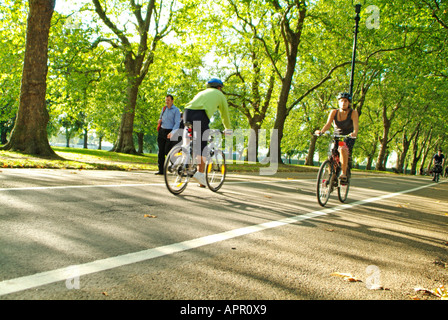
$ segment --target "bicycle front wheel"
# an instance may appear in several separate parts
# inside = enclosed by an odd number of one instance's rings
[[[333,174],[330,161],[326,159],[320,167],[317,178],[317,188],[316,193],[318,202],[321,206],[325,206],[328,201],[332,189],[331,180]]]
[[[208,188],[214,192],[218,191],[224,183],[225,178],[226,174],[226,166],[224,153],[220,150],[214,150],[210,156],[206,163],[206,170],[205,175]]]
[[[177,195],[184,191],[187,185],[189,180],[188,169],[192,164],[192,158],[189,151],[184,148],[180,147],[174,147],[169,153],[165,159],[164,170],[165,183],[169,191],[173,194]]]
[[[338,191],[338,197],[340,201],[340,202],[344,203],[347,199],[348,194],[350,185],[350,171],[348,171],[347,174],[347,181],[345,182],[339,182]]]

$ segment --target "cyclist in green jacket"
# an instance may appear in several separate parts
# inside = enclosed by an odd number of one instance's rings
[[[222,91],[224,84],[220,79],[212,78],[207,83],[207,89],[200,92],[185,106],[183,122],[185,123],[189,122],[193,124],[193,130],[195,139],[193,146],[195,155],[200,155],[198,170],[193,177],[198,180],[201,185],[205,186],[206,184],[204,170],[205,172],[205,154],[204,150],[207,146],[210,120],[216,111],[219,110],[222,120],[223,125],[227,131],[231,129],[229,113],[227,100]]]

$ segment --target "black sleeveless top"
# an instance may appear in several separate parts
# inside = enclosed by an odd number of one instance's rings
[[[334,129],[335,134],[342,135],[347,135],[353,132],[354,128],[353,123],[353,121],[351,117],[353,111],[354,110],[350,108],[346,119],[342,121],[338,121],[338,116],[339,108],[336,112],[333,123]]]

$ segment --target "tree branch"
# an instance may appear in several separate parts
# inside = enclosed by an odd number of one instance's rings
[[[95,10],[99,16],[110,30],[114,32],[117,35],[124,47],[128,48],[132,47],[128,39],[122,31],[108,18],[105,12],[105,11],[99,1],[100,0],[92,0],[92,1],[95,6]]]
[[[287,110],[288,113],[297,105],[307,96],[316,89],[318,88],[331,78],[332,73],[339,68],[348,65],[352,62],[348,61],[343,63],[342,63],[332,68],[323,79],[322,79],[315,85],[309,89],[291,104],[291,105]]]

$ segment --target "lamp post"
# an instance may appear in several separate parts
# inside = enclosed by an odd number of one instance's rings
[[[355,7],[356,16],[355,17],[355,24],[354,39],[352,57],[351,71],[350,86],[350,90],[349,92],[351,96],[353,102],[353,96],[354,76],[355,65],[356,55],[356,49],[357,41],[358,29],[360,18],[361,4],[356,4]]]

